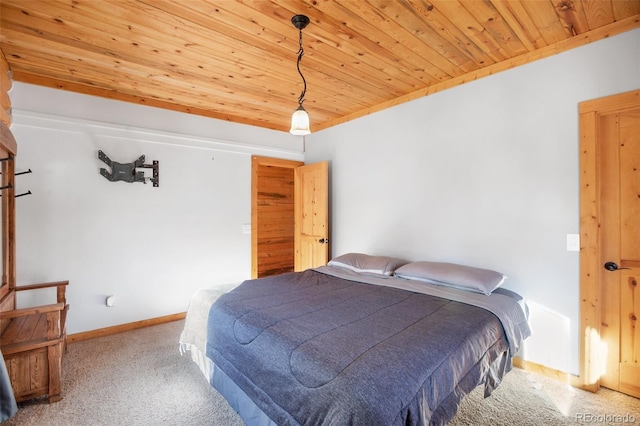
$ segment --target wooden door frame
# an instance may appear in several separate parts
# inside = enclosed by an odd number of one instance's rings
[[[581,240],[580,261],[580,388],[594,392],[600,388],[600,370],[603,363],[603,352],[599,339],[601,324],[601,281],[599,277],[603,268],[600,257],[600,238],[599,225],[601,221],[598,173],[598,121],[600,116],[635,107],[640,106],[640,89],[620,94],[583,102],[579,104],[580,162],[580,236]]]
[[[251,199],[251,279],[258,278],[258,271],[259,267],[258,262],[258,198],[258,181],[260,177],[258,171],[260,166],[269,166],[288,169],[294,169],[304,164],[304,162],[271,157],[267,157],[254,155],[252,158]],[[293,266],[293,258],[292,263]]]

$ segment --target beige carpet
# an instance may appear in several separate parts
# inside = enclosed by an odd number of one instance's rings
[[[15,417],[2,424],[7,426],[28,425],[198,425],[241,426],[242,421],[217,392],[209,386],[197,367],[188,356],[180,356],[177,343],[184,321],[167,324],[71,344],[64,360],[63,400],[55,404],[23,403]],[[575,389],[554,380],[514,368],[490,398],[483,399],[480,387],[466,397],[452,425],[549,425],[604,424],[640,424],[640,400],[604,389],[594,394]]]

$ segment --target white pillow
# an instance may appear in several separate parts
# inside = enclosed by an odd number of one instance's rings
[[[335,266],[345,268],[358,273],[367,273],[388,276],[392,275],[395,270],[408,262],[404,260],[385,256],[375,256],[359,253],[348,253],[332,259],[328,263],[329,266]]]
[[[439,285],[452,287],[490,295],[494,290],[501,286],[507,277],[502,273],[491,270],[450,263],[420,261],[407,264],[399,268],[395,271],[394,276],[402,278],[427,282]]]

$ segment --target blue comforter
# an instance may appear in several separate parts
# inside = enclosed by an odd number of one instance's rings
[[[328,268],[247,281],[219,298],[212,307],[209,316],[207,354],[253,401],[266,414],[279,425],[412,425],[443,424],[455,415],[460,398],[484,381],[487,396],[511,367],[511,356],[529,332],[525,316],[517,317],[520,310],[516,301],[507,296],[500,296],[500,304],[513,303],[515,318],[506,320],[503,307],[499,316],[485,308],[428,294],[396,288],[401,279],[369,280],[332,274]],[[477,295],[483,300],[494,296]]]

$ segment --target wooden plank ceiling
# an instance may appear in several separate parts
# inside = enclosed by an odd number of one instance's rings
[[[289,21],[294,14],[306,14],[312,21],[303,32],[304,57],[300,66],[309,86],[304,104],[309,113],[313,132],[348,120],[625,31],[640,27],[640,0],[194,0],[0,0],[0,47],[13,73],[14,80],[187,112],[286,132],[303,85],[296,69],[299,31]]]

